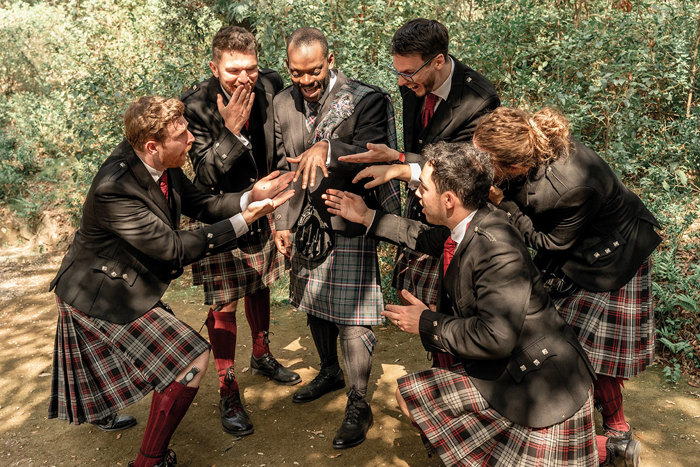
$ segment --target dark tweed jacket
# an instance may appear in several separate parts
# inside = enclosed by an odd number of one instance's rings
[[[511,223],[523,234],[526,245],[538,251],[537,264],[544,264],[551,260],[560,265],[563,272],[577,285],[590,291],[607,291],[620,289],[632,278],[640,266],[662,240],[653,228],[660,227],[656,219],[635,194],[623,185],[605,161],[577,140],[573,140],[573,150],[568,158],[559,160],[531,172],[523,183],[505,187],[505,198],[498,207],[508,213]]]
[[[508,222],[505,214],[490,206],[478,210],[457,250],[441,283],[436,313],[426,309],[420,317],[420,337],[426,350],[448,352],[461,361],[475,386],[494,409],[515,423],[536,428],[546,427],[569,419],[586,401],[591,387],[593,370],[573,331],[558,314],[543,286],[542,280],[519,234]],[[441,257],[449,230],[428,226],[419,222],[378,212],[367,234],[428,254]]]
[[[121,324],[137,319],[156,305],[172,280],[182,274],[184,266],[213,253],[229,250],[237,246],[236,236],[228,217],[240,212],[240,194],[228,194],[217,196],[205,194],[196,189],[180,169],[167,169],[169,181],[169,197],[167,201],[142,162],[127,142],[123,140],[106,160],[94,178],[84,204],[81,224],[50,288],[64,301],[87,315]],[[211,225],[192,231],[178,230],[181,213]]]

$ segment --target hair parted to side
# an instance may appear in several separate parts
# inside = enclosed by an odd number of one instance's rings
[[[568,157],[571,147],[569,122],[562,114],[552,108],[546,107],[533,114],[519,108],[499,107],[492,112],[484,116],[479,122],[473,137],[474,143],[480,148],[490,153],[494,162],[500,166],[506,167],[518,164],[525,168],[531,169],[551,162],[557,159]]]
[[[327,39],[323,32],[316,28],[310,27],[303,27],[295,30],[289,37],[287,44],[287,54],[292,47],[307,46],[316,43],[321,45],[324,57],[329,55],[329,48]]]
[[[232,52],[253,53],[257,55],[257,49],[258,45],[255,36],[250,32],[244,28],[237,26],[223,26],[215,35],[212,42],[212,59],[215,63],[219,60],[224,52]]]
[[[126,139],[135,150],[142,150],[146,142],[151,138],[161,143],[165,140],[168,134],[167,126],[182,117],[184,113],[184,104],[176,98],[166,98],[158,96],[143,96],[133,101],[126,110],[124,122]]]
[[[433,169],[432,178],[439,193],[450,191],[454,192],[466,208],[473,210],[484,206],[488,199],[489,190],[493,183],[494,171],[488,154],[476,148],[470,143],[449,143],[442,141],[424,148],[423,154]]]
[[[405,55],[419,54],[425,61],[430,58],[439,54],[443,54],[446,60],[448,56],[449,36],[448,32],[445,26],[436,20],[431,20],[423,18],[420,18],[409,21],[398,29],[393,36],[391,46],[391,55]]]

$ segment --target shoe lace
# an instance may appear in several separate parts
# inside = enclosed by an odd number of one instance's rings
[[[224,399],[224,407],[226,416],[231,416],[233,413],[242,411],[244,410],[242,404],[239,394],[235,393],[233,395],[229,396]]]
[[[358,422],[360,414],[359,408],[352,402],[349,402],[346,408],[345,416],[343,422],[344,423],[356,424]]]

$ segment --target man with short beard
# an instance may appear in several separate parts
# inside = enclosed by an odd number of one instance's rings
[[[283,86],[281,77],[274,70],[258,67],[257,42],[250,32],[238,26],[224,26],[213,37],[211,69],[214,76],[194,86],[181,97],[186,106],[185,116],[196,139],[189,153],[195,173],[194,185],[205,192],[217,194],[244,190],[275,169],[274,124],[272,99]],[[269,347],[270,307],[270,285],[281,277],[285,268],[285,259],[276,249],[272,235],[275,224],[269,215],[252,225],[248,234],[239,240],[240,248],[208,257],[192,266],[193,282],[204,286],[205,304],[211,306],[206,322],[219,378],[220,396],[219,410],[223,430],[238,437],[253,433],[253,425],[242,403],[234,369],[237,331],[236,314],[238,300],[245,297],[245,314],[251,330],[252,342],[251,369],[282,384],[293,385],[302,381],[298,374],[287,369],[273,357]]]
[[[370,326],[382,323],[380,315],[383,305],[375,241],[364,236],[362,226],[344,222],[340,217],[328,215],[321,197],[326,188],[351,189],[370,199],[370,192],[352,184],[351,180],[363,166],[338,162],[338,156],[359,152],[369,143],[395,145],[393,110],[388,94],[378,88],[350,79],[334,68],[334,57],[322,32],[313,28],[300,28],[288,38],[287,65],[293,84],[274,98],[277,154],[290,162],[289,170],[296,170],[295,194],[288,209],[280,211],[275,240],[280,251],[291,257],[290,296],[292,304],[307,314],[309,327],[321,360],[321,369],[313,381],[296,392],[292,400],[297,403],[311,402],[329,392],[345,387],[345,378],[338,361],[337,342],[339,337],[350,390],[344,420],[333,441],[333,447],[339,449],[353,447],[363,442],[373,419],[366,395],[376,337]],[[399,212],[398,188],[394,184],[377,188],[383,193],[373,195],[385,209]],[[292,245],[291,229],[296,231]]]

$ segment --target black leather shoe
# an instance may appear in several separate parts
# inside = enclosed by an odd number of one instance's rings
[[[345,387],[344,374],[339,367],[337,372],[332,373],[321,370],[311,382],[294,393],[292,400],[296,403],[305,403],[315,400],[328,393]]]
[[[608,438],[606,442],[606,451],[607,455],[606,460],[602,465],[606,466],[629,467],[638,467],[640,462],[641,444],[634,440],[630,440],[615,438]]]
[[[631,428],[628,423],[628,431],[622,431],[615,429],[611,428],[604,423],[603,424],[604,436],[610,438],[614,438],[628,440],[633,440],[633,432]]]
[[[91,424],[104,431],[117,431],[126,429],[134,426],[137,424],[137,420],[133,416],[127,415],[120,415],[116,413],[95,422],[91,422]]]
[[[223,430],[230,434],[241,436],[252,434],[254,429],[248,415],[241,402],[239,392],[234,392],[233,395],[222,398],[219,403],[219,408]]]
[[[300,375],[286,368],[275,359],[270,353],[266,353],[257,360],[252,354],[250,364],[253,374],[261,374],[270,378],[280,383],[287,385],[295,385],[301,382],[301,378]]]
[[[348,395],[348,401],[346,407],[344,419],[333,440],[333,448],[338,449],[344,449],[353,447],[359,445],[365,440],[367,432],[373,423],[373,415],[370,406],[364,398],[358,395],[355,391],[351,391]]]

